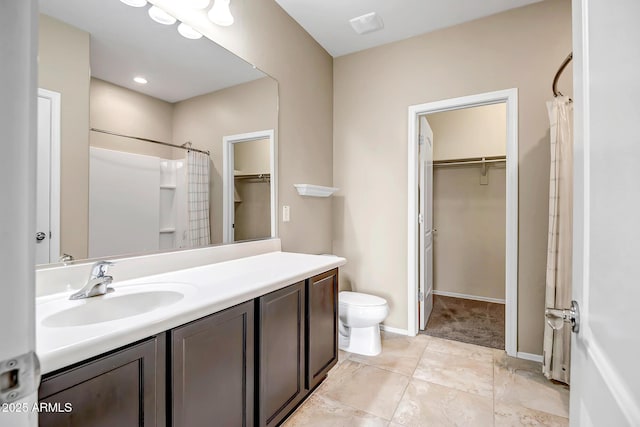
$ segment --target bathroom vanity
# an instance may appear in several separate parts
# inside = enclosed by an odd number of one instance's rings
[[[346,262],[343,258],[275,252],[251,257],[114,284],[115,292],[99,298],[105,299],[125,298],[129,289],[157,288],[174,282],[191,285],[180,302],[146,313],[92,324],[65,326],[50,320],[58,315],[47,307],[54,303],[46,298],[39,304],[38,352],[45,371],[39,392],[39,401],[61,405],[72,403],[72,412],[40,413],[40,426],[76,425],[133,426],[276,426],[303,401],[338,361],[338,266]],[[80,356],[92,348],[100,353],[89,357]],[[85,305],[105,302],[88,299],[79,303]],[[104,342],[113,348],[102,352]],[[55,342],[66,333],[66,341]]]

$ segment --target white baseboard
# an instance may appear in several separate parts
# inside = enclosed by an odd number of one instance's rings
[[[380,329],[384,331],[401,335],[408,335],[408,331],[409,330],[405,329],[396,328],[384,325],[385,324],[380,324]]]
[[[544,362],[543,361],[543,356],[529,353],[521,352],[517,352],[516,357],[522,359],[528,360],[540,363]]]
[[[488,302],[501,304],[505,304],[505,299],[501,299],[485,297],[465,294],[458,293],[438,290],[433,290],[433,294],[436,295],[451,297],[468,299],[473,300]]]

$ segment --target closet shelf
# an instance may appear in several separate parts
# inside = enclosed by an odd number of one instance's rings
[[[175,228],[164,228],[159,230],[160,233],[174,233],[176,231]]]
[[[322,186],[315,185],[309,184],[294,184],[300,196],[319,197],[329,197],[334,193],[339,190],[339,188]]]
[[[177,188],[176,185],[161,185],[160,188],[163,189],[168,189],[175,190]]]

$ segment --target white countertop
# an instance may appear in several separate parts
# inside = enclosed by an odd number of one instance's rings
[[[279,252],[264,254],[193,268],[117,282],[117,268],[112,271],[115,280],[111,286],[115,288],[115,292],[102,296],[81,300],[71,301],[67,298],[72,292],[63,292],[36,298],[36,349],[41,365],[41,372],[45,374],[187,323],[287,286],[345,264],[346,260],[340,257]],[[59,310],[87,305],[100,299],[118,298],[141,290],[156,291],[169,291],[175,288],[184,294],[183,298],[173,304],[143,313],[98,323],[59,327],[47,326],[46,318]]]

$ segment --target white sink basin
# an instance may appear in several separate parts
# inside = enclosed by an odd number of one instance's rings
[[[81,326],[117,320],[135,316],[164,308],[180,302],[193,288],[189,285],[183,284],[163,284],[149,284],[123,287],[119,289],[115,286],[115,292],[102,296],[93,297],[81,300],[71,301],[58,301],[48,303],[48,314],[40,322],[42,326],[55,328]]]

